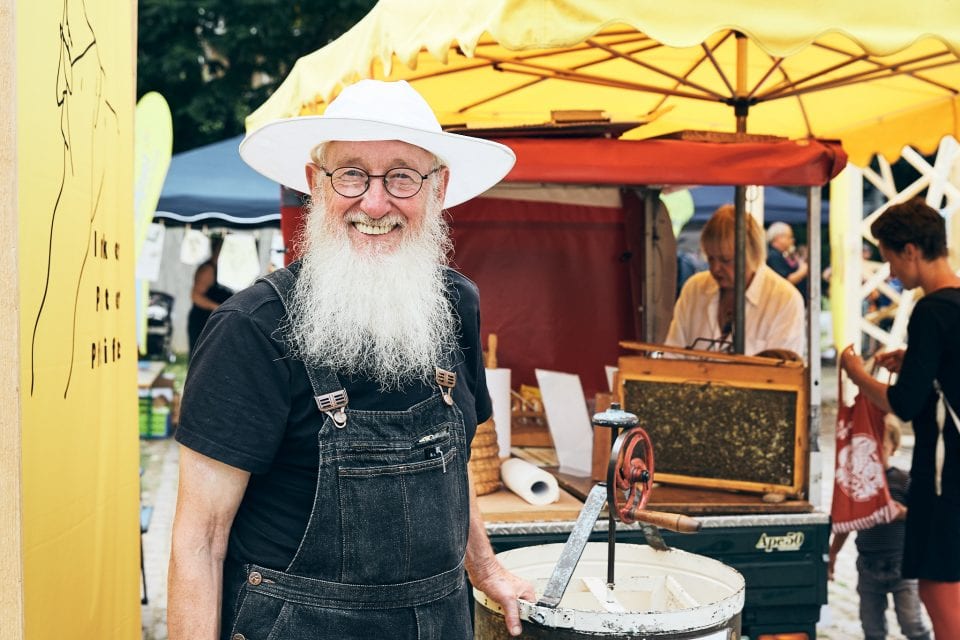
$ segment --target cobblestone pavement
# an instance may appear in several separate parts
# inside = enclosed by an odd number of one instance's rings
[[[166,640],[166,582],[170,543],[171,526],[176,499],[178,454],[176,443],[171,439],[141,440],[143,503],[154,507],[150,529],[142,536],[149,603],[142,606],[143,640]],[[817,630],[817,638],[821,640],[857,640],[863,637],[858,614],[859,599],[856,590],[857,576],[855,567],[856,553],[854,540],[850,538],[839,555],[835,571],[835,580],[828,585],[828,604],[823,608]],[[821,446],[823,463],[822,508],[829,510],[833,481],[834,443],[834,428],[836,412],[836,373],[834,368],[825,364],[823,375],[823,397]],[[894,465],[909,470],[913,439],[912,432],[906,431],[904,436],[902,449],[894,459]],[[903,638],[891,607],[886,612],[890,639]]]

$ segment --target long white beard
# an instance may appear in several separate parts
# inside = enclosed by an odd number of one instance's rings
[[[417,380],[429,383],[442,356],[455,348],[459,323],[448,295],[444,269],[452,246],[438,193],[432,192],[420,231],[403,230],[404,238],[394,252],[363,255],[353,250],[343,220],[328,220],[320,193],[315,193],[304,237],[302,265],[292,297],[290,331],[293,354],[308,364],[323,366],[351,375],[365,375],[378,382],[382,389],[401,389],[407,384]]]

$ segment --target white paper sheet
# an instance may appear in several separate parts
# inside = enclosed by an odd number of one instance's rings
[[[285,262],[285,248],[282,233],[275,231],[271,239],[269,264],[271,269],[275,270],[283,267]]]
[[[592,448],[593,434],[579,375],[536,369],[536,374],[552,439],[554,443],[561,472],[583,477],[591,476]]]
[[[511,431],[511,405],[510,390],[511,370],[504,368],[497,368],[493,369],[486,369],[487,384],[493,407],[493,413],[499,449],[499,457],[502,459],[510,457],[511,441],[510,437]]]
[[[137,261],[135,278],[154,282],[159,278],[165,234],[165,226],[157,223],[151,223],[148,227],[145,241]]]
[[[200,230],[196,229],[188,229],[184,232],[180,250],[180,260],[183,264],[193,266],[199,265],[208,259],[211,255],[210,246],[210,241],[207,235]]]
[[[255,239],[252,234],[241,232],[231,232],[225,238],[218,260],[217,278],[219,283],[235,291],[240,291],[253,283],[260,274],[260,262]]]

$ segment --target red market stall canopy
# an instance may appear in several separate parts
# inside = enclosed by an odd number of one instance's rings
[[[673,185],[682,184],[800,186],[817,186],[825,184],[842,170],[846,163],[846,155],[837,142],[812,140],[800,142],[789,141],[720,143],[665,139],[625,140],[603,138],[589,139],[510,138],[497,140],[511,147],[517,155],[517,163],[505,180],[509,182],[547,182],[577,184],[629,185]]]
[[[482,329],[499,337],[499,365],[513,370],[513,386],[535,383],[535,367],[578,373],[588,396],[607,387],[603,366],[616,363],[619,340],[640,338],[637,310],[644,282],[653,281],[658,330],[665,333],[675,297],[675,245],[666,214],[654,216],[657,260],[652,264],[656,277],[647,279],[643,260],[644,202],[642,187],[650,185],[703,184],[746,184],[816,186],[825,184],[841,170],[847,158],[838,144],[827,142],[744,142],[722,143],[661,140],[502,138],[517,154],[518,163],[500,186],[449,211],[455,252],[452,264],[480,286]],[[282,225],[291,261],[298,253],[292,244],[301,226],[302,210],[295,205],[283,206]]]

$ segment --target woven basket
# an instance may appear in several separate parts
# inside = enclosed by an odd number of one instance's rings
[[[499,449],[494,422],[490,419],[479,425],[471,445],[471,455],[469,466],[477,495],[483,495],[497,491],[501,487]]]

